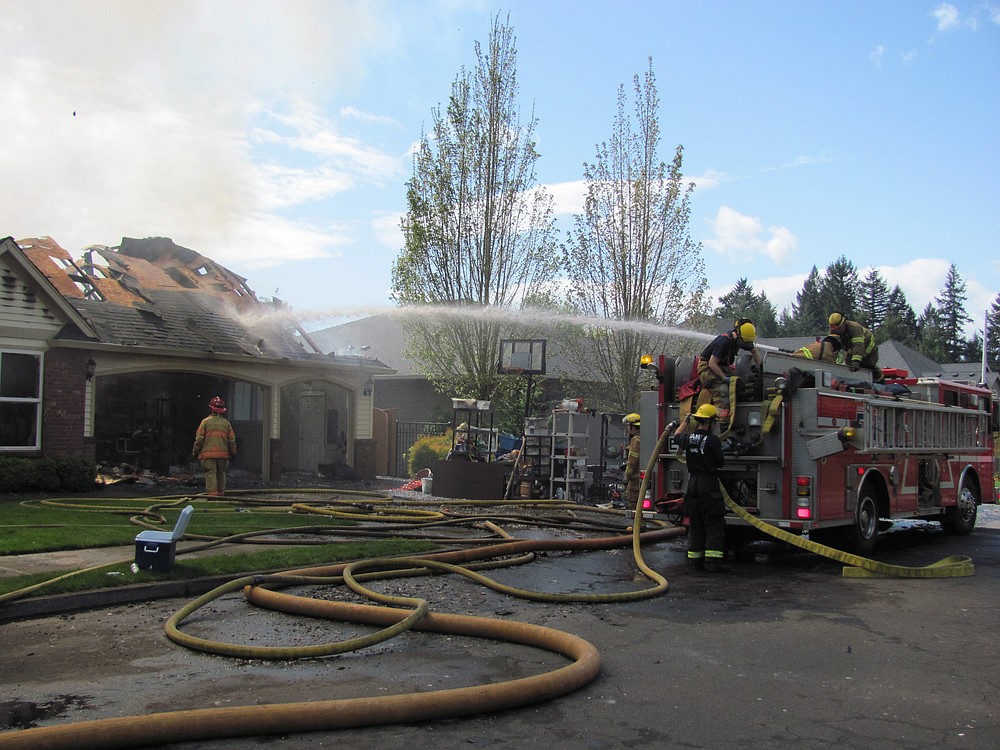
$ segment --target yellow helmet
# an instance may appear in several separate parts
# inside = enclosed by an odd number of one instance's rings
[[[842,313],[838,312],[833,312],[829,317],[828,322],[831,330],[838,330],[844,323],[845,317]]]
[[[744,342],[750,345],[754,344],[756,337],[756,329],[753,323],[747,321],[742,323],[736,328],[738,337]]]
[[[640,427],[640,415],[637,413],[630,413],[623,417],[622,423],[627,426],[631,426]]]
[[[702,404],[693,415],[694,418],[700,420],[709,420],[718,418],[718,410],[711,404]]]

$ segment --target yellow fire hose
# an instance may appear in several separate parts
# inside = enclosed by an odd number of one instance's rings
[[[431,613],[424,600],[379,594],[361,585],[359,579],[430,573],[436,570],[457,573],[501,592],[537,601],[580,602],[605,602],[637,600],[665,593],[668,581],[643,563],[639,545],[683,535],[686,529],[655,522],[653,531],[641,531],[641,509],[630,535],[582,539],[512,539],[470,550],[456,550],[418,557],[377,559],[299,570],[272,576],[248,576],[218,587],[178,611],[166,624],[168,638],[191,649],[247,658],[297,658],[323,656],[369,646],[409,629],[495,639],[551,650],[572,660],[572,664],[540,675],[494,684],[432,692],[358,699],[220,709],[204,709],[101,720],[0,734],[0,748],[118,748],[154,743],[335,729],[428,720],[499,711],[546,700],[577,690],[595,679],[600,671],[600,656],[591,644],[571,634],[522,622]],[[193,612],[221,595],[242,588],[248,602],[307,616],[384,626],[378,632],[340,643],[291,648],[247,647],[198,639],[180,631],[179,624]],[[507,586],[472,571],[476,560],[483,566],[496,565],[488,560],[501,556],[518,563],[539,550],[589,550],[618,548],[630,541],[641,568],[655,582],[651,588],[608,594],[537,593]],[[268,587],[339,582],[382,603],[407,605],[408,609],[323,601],[275,592]],[[572,504],[549,503],[550,507],[572,508]]]
[[[613,594],[546,594],[507,587],[458,564],[545,549],[597,549],[614,547],[623,537],[577,540],[512,540],[472,550],[462,550],[408,558],[386,558],[300,570],[273,576],[251,576],[230,582],[185,606],[167,622],[167,636],[177,643],[198,650],[252,658],[296,658],[343,652],[348,644],[370,645],[408,629],[496,639],[545,649],[572,659],[572,664],[540,675],[494,684],[430,692],[377,697],[216,709],[202,709],[108,719],[0,734],[0,748],[29,748],[39,750],[134,747],[145,744],[338,729],[440,719],[499,711],[561,696],[587,685],[600,673],[600,658],[594,646],[571,634],[526,623],[429,612],[426,600],[382,595],[359,584],[359,578],[426,573],[435,570],[457,573],[502,592],[541,601],[607,602],[646,598],[666,592],[667,580],[644,564],[640,544],[687,533],[681,526],[642,532],[642,497],[668,436],[665,430],[656,444],[640,488],[631,537],[634,557],[641,571],[654,582],[653,588]],[[217,597],[242,587],[249,603],[299,615],[381,626],[381,630],[361,638],[335,644],[275,649],[224,644],[186,635],[178,627],[187,616]],[[820,545],[763,522],[741,509],[722,488],[727,507],[748,523],[774,538],[845,563],[844,576],[881,575],[920,578],[973,575],[971,560],[957,555],[921,569],[888,565]],[[270,587],[342,581],[355,591],[386,604],[407,604],[407,609],[326,601],[275,592]]]

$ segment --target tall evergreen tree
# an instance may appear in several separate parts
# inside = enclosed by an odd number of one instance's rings
[[[737,283],[731,291],[719,298],[719,303],[715,310],[715,316],[732,321],[742,318],[748,318],[753,321],[759,336],[775,336],[778,331],[776,308],[764,292],[755,293],[751,284],[744,277],[739,279]]]
[[[856,314],[857,304],[856,296],[859,285],[858,272],[853,263],[842,254],[838,259],[828,266],[821,280],[819,293],[827,316],[834,311],[839,311],[849,318],[853,318]]]
[[[946,358],[942,361],[953,362],[965,361],[969,355],[969,342],[965,335],[965,326],[972,321],[965,308],[967,297],[965,284],[958,272],[956,264],[951,263],[943,289],[935,299],[940,329]]]
[[[800,335],[813,335],[819,332],[827,330],[829,312],[827,310],[820,293],[822,280],[815,264],[804,282],[801,290],[796,296],[796,300],[793,304],[788,326],[784,332],[789,336]]]
[[[995,372],[1000,371],[1000,293],[998,293],[993,302],[987,315],[985,336],[987,349],[987,361],[991,369]]]
[[[880,326],[872,331],[878,343],[890,340],[898,341],[909,346],[916,346],[918,337],[917,332],[917,317],[900,286],[896,285],[888,295],[886,315]]]
[[[889,286],[876,267],[872,266],[858,285],[856,317],[858,321],[873,331],[881,327],[889,312]]]
[[[941,363],[948,361],[948,350],[946,342],[946,338],[939,311],[932,303],[928,303],[924,310],[918,317],[916,327],[918,332],[916,338],[916,348],[923,354],[931,359]]]

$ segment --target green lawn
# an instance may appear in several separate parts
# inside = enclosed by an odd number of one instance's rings
[[[137,533],[148,527],[131,522],[137,518],[151,522],[160,514],[165,520],[154,528],[171,530],[182,508],[189,504],[195,507],[181,549],[220,538],[270,531],[269,536],[286,539],[289,544],[308,537],[314,543],[291,547],[223,545],[217,554],[195,557],[177,556],[174,568],[168,573],[130,572],[131,556],[121,564],[64,578],[42,588],[38,593],[49,594],[164,580],[291,569],[382,556],[417,554],[433,548],[433,544],[399,539],[358,540],[317,543],[326,531],[333,535],[357,522],[292,510],[290,500],[235,499],[224,501],[192,498],[123,498],[91,497],[44,500],[0,499],[0,556],[95,547],[132,546]],[[28,576],[0,578],[0,596],[74,572],[64,571]],[[310,505],[322,505],[322,499],[294,498]],[[281,532],[290,530],[294,532],[284,537]]]

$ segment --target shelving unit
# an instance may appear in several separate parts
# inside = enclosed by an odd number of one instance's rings
[[[539,496],[549,490],[551,474],[552,439],[550,433],[548,418],[529,418],[525,420],[523,453],[521,457],[518,490],[521,497],[526,498],[536,496],[536,488],[541,488]]]
[[[452,430],[452,451],[462,451],[463,447],[458,444],[459,431],[458,426],[464,422],[467,426],[469,438],[474,441],[478,452],[478,458],[490,462],[495,459],[499,446],[499,430],[493,427],[493,412],[484,410],[473,406],[460,406],[453,409]]]
[[[552,446],[549,497],[577,502],[585,501],[588,481],[587,468],[587,454],[589,434],[586,428],[589,415],[567,410],[557,409],[552,412],[551,448]]]

